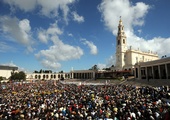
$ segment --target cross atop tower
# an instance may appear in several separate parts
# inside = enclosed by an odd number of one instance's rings
[[[121,17],[120,15],[119,25],[122,25],[122,22]]]

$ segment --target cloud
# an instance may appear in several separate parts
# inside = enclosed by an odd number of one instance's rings
[[[18,67],[18,71],[22,71],[26,73],[33,73],[31,71],[27,70],[24,68],[17,65],[12,61],[11,61],[7,63],[3,63],[2,65],[7,66]]]
[[[40,0],[37,0],[37,3],[40,7],[41,5],[41,13],[46,16],[58,16],[60,9],[63,13],[63,16],[65,20],[66,21],[67,21],[67,17],[69,10],[69,5],[74,3],[76,1],[74,0],[47,0],[49,1],[43,0],[44,1]]]
[[[84,21],[84,17],[83,16],[79,16],[75,11],[73,13],[72,11],[73,19],[73,20],[78,22],[79,23],[85,22]]]
[[[13,63],[13,61],[8,62],[10,63],[5,63],[1,65],[10,66],[17,67],[17,65]]]
[[[98,7],[98,8],[102,15],[102,19],[105,24],[105,25],[109,30],[113,32],[114,35],[118,34],[117,33],[117,28],[118,22],[120,18],[119,17],[121,16],[126,30],[134,31],[133,30],[133,26],[142,26],[144,23],[144,18],[146,14],[147,14],[150,7],[150,6],[142,2],[138,2],[134,5],[128,0],[103,0],[101,4]]]
[[[115,65],[116,61],[116,56],[114,55],[116,54],[112,55],[108,58],[106,62],[106,66],[109,67],[113,65]]]
[[[116,57],[114,53],[113,55],[112,55],[107,59],[105,64],[101,63],[98,63],[97,65],[100,70],[102,70],[104,68],[108,68],[112,66],[113,65],[115,65],[116,61]]]
[[[98,63],[97,66],[101,71],[103,68],[106,68],[106,64]]]
[[[0,27],[2,31],[3,32],[8,35],[9,35],[17,42],[25,46],[29,52],[32,52],[33,50],[32,45],[33,43],[31,33],[31,28],[29,20],[27,19],[20,20],[14,17],[14,18],[7,16],[1,16],[0,21]]]
[[[57,22],[57,20],[55,23],[51,24],[49,28],[46,30],[45,30],[41,28],[38,30],[38,39],[43,43],[48,43],[49,38],[50,40],[50,36],[52,36],[57,35],[55,36],[60,35],[64,32],[58,27]]]
[[[51,38],[54,42],[55,40],[54,45],[50,46],[49,49],[45,50],[41,50],[40,52],[35,55],[39,60],[43,59],[43,61],[41,61],[43,65],[44,66],[50,68],[51,65],[52,69],[55,69],[53,68],[57,69],[61,66],[60,62],[62,61],[66,61],[74,59],[80,59],[80,58],[83,54],[83,50],[79,47],[73,46],[66,44],[65,44],[55,36],[54,36]]]
[[[25,11],[25,12],[34,10],[36,5],[36,0],[3,0],[3,2],[9,4],[12,10],[18,8]]]
[[[72,33],[68,33],[68,36],[73,37],[73,34]]]
[[[14,48],[13,47],[9,45],[5,42],[1,41],[3,42],[0,41],[0,52],[15,51],[14,50],[16,49]]]
[[[60,11],[62,12],[63,17],[66,22],[68,22],[68,18],[67,17],[70,10],[69,9],[69,5],[73,4],[76,0],[3,0],[3,2],[9,4],[12,10],[18,9],[23,10],[26,12],[28,12],[32,11],[36,9],[37,11],[38,9],[40,13],[45,16],[50,17],[59,17]]]
[[[116,36],[117,34],[117,27],[120,19],[119,17],[120,15],[123,22],[125,33],[127,37],[127,42],[128,46],[132,46],[132,48],[137,49],[139,48],[140,50],[148,52],[147,51],[149,50],[153,52],[157,52],[159,55],[163,54],[169,54],[169,48],[167,44],[170,44],[170,38],[168,38],[156,37],[149,40],[139,37],[136,35],[135,34],[134,27],[139,26],[143,26],[145,22],[144,19],[151,7],[151,6],[148,5],[142,2],[138,2],[134,4],[128,0],[103,0],[99,6],[98,5],[98,10],[101,12],[102,16],[102,20],[107,28]],[[141,28],[141,30],[139,32],[143,30]]]
[[[41,63],[45,68],[52,69],[57,69],[61,67],[61,64],[57,62],[46,60],[48,59],[43,59],[41,62]]]
[[[52,41],[53,45],[48,48],[49,49],[39,51],[35,56],[38,58],[44,67],[53,69],[57,69],[61,67],[61,63],[62,61],[66,61],[76,59],[81,59],[79,58],[83,55],[83,51],[80,47],[76,46],[72,46],[68,44],[63,43],[59,38],[59,34],[60,35],[63,33],[59,28],[57,24],[57,22],[53,23],[55,24],[51,24],[47,30],[43,29],[40,29],[38,35],[39,36],[38,38],[43,42],[47,43],[48,41]]]
[[[141,34],[142,32],[142,30],[140,29],[136,31],[139,33],[137,34]]]
[[[127,38],[129,38],[127,40],[128,46],[132,46],[132,49],[137,49],[135,50],[140,49],[142,51],[147,52],[158,53],[159,56],[166,55],[166,54],[170,54],[169,50],[170,38],[155,37],[151,39],[147,40],[146,40],[143,38],[141,38],[137,36],[133,33],[129,32],[125,33],[127,34]]]
[[[87,45],[90,49],[90,53],[94,55],[96,55],[98,52],[97,46],[93,44],[94,43],[83,38],[81,39],[83,43],[83,44]]]
[[[48,36],[44,30],[42,29],[41,28],[38,32],[38,39],[43,43],[48,43]]]

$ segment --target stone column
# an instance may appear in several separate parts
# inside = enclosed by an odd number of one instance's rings
[[[142,67],[138,66],[138,78],[141,79],[142,78],[141,75],[141,68]]]
[[[166,79],[168,79],[168,73],[167,64],[165,64],[165,69],[166,75]]]
[[[145,71],[146,79],[148,79],[148,76],[147,67],[145,67]]]
[[[153,80],[155,78],[153,66],[152,67],[152,74]]]
[[[161,75],[160,66],[159,64],[158,67],[159,79],[161,79]]]

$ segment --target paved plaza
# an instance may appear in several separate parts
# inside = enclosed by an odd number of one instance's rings
[[[154,79],[150,79],[149,81],[146,79],[142,79],[140,80],[133,78],[126,80],[111,80],[107,79],[109,80],[104,79],[102,80],[103,79],[97,80],[79,80],[75,79],[73,79],[63,81],[68,84],[68,83],[79,84],[94,85],[109,84],[107,85],[112,84],[116,84],[114,85],[121,84],[127,85],[140,86],[157,86],[155,87],[164,86],[170,86],[170,80],[168,79],[169,80],[165,79],[158,79],[160,80]]]

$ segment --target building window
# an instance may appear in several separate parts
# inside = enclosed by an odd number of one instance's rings
[[[35,75],[35,79],[37,79],[37,75]]]
[[[144,63],[144,56],[142,56],[142,60]]]
[[[138,61],[138,57],[136,57],[136,64]]]
[[[47,80],[48,79],[48,75],[46,75]]]
[[[123,39],[123,43],[125,44],[125,39]]]
[[[120,45],[120,40],[118,40],[118,45]]]

